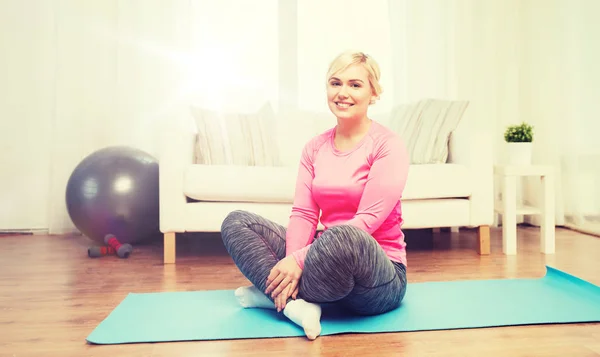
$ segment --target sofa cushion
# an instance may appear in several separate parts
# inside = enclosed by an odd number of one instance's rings
[[[294,194],[297,169],[283,166],[246,166],[193,164],[188,166],[184,173],[184,182],[183,189],[186,196],[194,200],[202,201],[284,203],[292,203]]]
[[[292,203],[294,197],[297,169],[289,166],[275,167],[212,165],[192,164],[187,167],[184,174],[184,194],[191,199],[201,201],[242,202],[281,203]],[[465,166],[456,164],[429,164],[425,165],[411,165],[407,183],[403,196],[404,200],[444,198],[457,198],[468,197],[471,193],[471,184],[469,179],[468,170]]]
[[[461,198],[470,196],[472,184],[470,180],[469,170],[466,166],[457,164],[422,164],[420,165],[410,165],[408,178],[403,195],[403,200],[446,198]]]

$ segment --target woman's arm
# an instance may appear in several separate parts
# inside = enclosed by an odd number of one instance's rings
[[[409,165],[409,156],[402,140],[397,136],[390,136],[377,144],[372,155],[372,163],[365,188],[355,216],[346,223],[349,225],[355,226],[371,234],[378,229],[388,216],[401,198],[407,180]]]
[[[313,198],[312,191],[312,182],[314,178],[313,160],[313,141],[309,141],[303,149],[299,166],[295,192],[295,196],[289,223],[286,232],[286,256],[293,255],[300,268],[304,268],[304,259],[311,243],[313,242],[316,229],[318,222],[320,210]]]

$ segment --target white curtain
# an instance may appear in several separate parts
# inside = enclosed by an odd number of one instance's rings
[[[382,65],[384,88],[388,89],[376,111],[384,113],[395,105],[428,97],[470,100],[469,111],[479,132],[490,137],[494,145],[495,164],[502,164],[505,159],[504,131],[508,125],[529,122],[535,126],[535,137],[533,163],[554,166],[556,173],[556,220],[558,224],[600,234],[600,148],[596,136],[600,128],[600,110],[597,105],[600,88],[600,47],[597,37],[600,32],[600,24],[595,17],[600,11],[600,2],[593,0],[486,0],[388,0],[371,2],[369,7],[355,3],[347,7],[335,2],[299,1],[299,66],[301,103],[313,109],[323,109],[322,93],[318,92],[320,77],[310,77],[309,72],[321,75],[323,64],[339,50],[347,47],[362,48],[374,55]],[[539,180],[523,179],[519,200],[538,205],[541,198]],[[539,224],[538,216],[524,218],[530,223]],[[351,26],[340,19],[354,19]]]
[[[56,95],[52,131],[49,212],[49,233],[61,233],[75,229],[66,212],[64,195],[67,180],[74,167],[87,155],[100,148],[111,145],[131,145],[155,155],[157,151],[157,133],[193,102],[213,109],[226,110],[266,100],[277,102],[278,90],[278,9],[276,0],[255,2],[232,0],[214,2],[179,0],[175,1],[121,0],[81,1],[55,1],[54,9],[56,58]]]
[[[600,28],[597,16],[600,11],[600,2],[593,0],[557,1],[536,0],[523,2],[521,9],[523,41],[521,49],[521,116],[535,125],[534,162],[552,165],[557,170],[557,223],[587,232],[600,235],[600,146],[597,139],[600,128],[600,110],[598,103],[600,96],[600,43],[598,39]],[[538,187],[533,180],[528,180],[524,198],[535,204],[539,203]],[[530,222],[534,224],[538,222],[534,217]]]
[[[332,59],[341,52],[350,49],[363,51],[376,59],[381,68],[384,93],[377,105],[373,107],[372,114],[389,111],[393,105],[395,88],[392,49],[390,22],[388,16],[389,12],[387,0],[372,0],[367,4],[361,0],[333,1],[309,0],[297,0],[297,6],[298,36],[297,34],[298,60],[297,72],[298,80],[298,104],[301,109],[312,111],[329,112],[326,102],[326,72]]]
[[[326,112],[324,78],[328,63],[337,53],[350,48],[362,50],[374,56],[381,66],[384,95],[371,114],[386,114],[396,105],[428,97],[470,100],[469,111],[476,127],[493,141],[496,164],[503,162],[503,131],[507,125],[527,121],[535,125],[534,163],[552,164],[557,170],[557,223],[590,228],[600,215],[598,183],[599,146],[594,134],[600,130],[597,102],[600,91],[600,51],[597,38],[600,28],[594,14],[600,13],[600,2],[593,0],[375,0],[368,3],[356,0],[265,0],[261,1],[147,0],[9,0],[0,3],[0,67],[6,79],[0,83],[0,111],[4,149],[0,153],[5,169],[0,177],[1,227],[48,228],[52,234],[73,230],[64,202],[66,180],[77,163],[90,152],[108,145],[126,144],[156,154],[157,132],[193,103],[219,110],[251,110],[269,99],[275,106]],[[535,181],[523,184],[523,199],[536,203],[539,198]]]
[[[435,0],[419,1],[405,0],[399,1],[389,0],[396,89],[396,104],[425,97],[441,97],[470,100],[469,109],[478,126],[489,133],[494,143],[495,163],[502,164],[505,159],[503,132],[507,126],[525,121],[535,125],[533,163],[553,166],[556,173],[556,224],[600,235],[600,148],[597,137],[600,127],[600,110],[597,104],[600,94],[600,43],[597,39],[600,29],[596,16],[600,11],[600,2],[593,0],[527,0],[489,1],[471,0],[453,1]],[[523,179],[519,199],[535,206],[541,203],[540,179]],[[523,221],[539,225],[539,216],[525,217]]]

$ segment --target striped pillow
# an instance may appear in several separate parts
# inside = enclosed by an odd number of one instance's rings
[[[450,135],[457,127],[469,103],[468,101],[454,101],[435,99],[425,99],[420,101],[396,107],[392,110],[390,121],[390,128],[401,136],[404,141],[409,152],[411,164],[433,164],[446,163],[448,156],[448,146]]]
[[[275,134],[275,115],[269,102],[253,113],[223,113],[193,106],[191,110],[198,132],[195,143],[194,164],[217,165],[258,166],[279,166],[279,159]]]

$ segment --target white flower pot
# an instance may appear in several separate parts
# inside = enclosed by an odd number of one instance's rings
[[[532,157],[532,142],[508,142],[506,146],[506,153],[507,155],[506,160],[508,165],[521,166],[526,166],[531,165]]]

